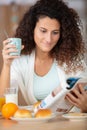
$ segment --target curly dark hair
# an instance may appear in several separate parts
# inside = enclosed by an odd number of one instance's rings
[[[32,50],[35,48],[34,35],[34,29],[38,20],[42,16],[46,17],[47,16],[53,19],[55,19],[59,21],[61,26],[60,31],[60,38],[58,42],[55,46],[50,52],[51,56],[55,57],[59,64],[63,66],[65,62],[67,67],[67,68],[75,70],[79,68],[82,64],[82,60],[84,56],[85,50],[84,44],[81,33],[81,29],[80,27],[82,26],[81,21],[77,13],[74,9],[70,8],[61,0],[39,0],[32,6],[29,9],[24,15],[23,19],[21,20],[19,25],[16,31],[15,37],[17,37],[21,38],[25,47],[22,51],[22,54],[29,55],[27,54],[31,54]]]

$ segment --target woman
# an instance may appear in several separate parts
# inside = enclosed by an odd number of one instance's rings
[[[15,47],[9,44],[9,39],[5,40],[3,43],[3,66],[1,74],[0,82],[1,86],[0,84],[1,93],[4,93],[5,88],[14,84],[16,87],[18,86],[27,104],[32,104],[39,100],[41,100],[45,98],[50,92],[60,84],[63,79],[67,79],[69,77],[76,76],[81,77],[86,71],[86,67],[83,62],[84,55],[85,51],[84,42],[83,42],[79,26],[80,26],[80,20],[78,14],[72,9],[67,6],[63,1],[59,0],[55,0],[55,2],[52,0],[46,1],[48,0],[41,0],[36,2],[36,4],[31,7],[25,14],[18,27],[16,31],[15,37],[18,37],[22,39],[22,45],[23,43],[21,55],[20,57],[16,56],[10,56],[9,53],[17,51]],[[87,94],[84,90],[81,84],[77,86],[79,91],[75,90],[73,90],[74,95],[71,93],[67,94],[66,98],[74,105],[81,109],[83,113],[84,112],[87,112],[87,104],[86,106],[87,99]]]

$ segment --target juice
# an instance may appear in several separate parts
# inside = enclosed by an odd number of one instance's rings
[[[2,107],[5,103],[5,97],[0,97],[0,112],[1,112]]]

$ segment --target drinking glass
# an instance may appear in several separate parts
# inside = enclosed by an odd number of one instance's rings
[[[14,104],[18,105],[18,89],[15,87],[10,88],[12,87],[8,88],[6,88],[5,95],[6,104],[7,103],[11,102],[9,103],[16,103]]]

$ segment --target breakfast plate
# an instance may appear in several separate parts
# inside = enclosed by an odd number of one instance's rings
[[[61,115],[65,118],[75,121],[77,120],[78,121],[83,120],[87,120],[87,113],[69,113]]]
[[[11,120],[20,121],[26,121],[39,122],[46,122],[56,117],[56,114],[52,113],[51,116],[47,117],[37,118],[33,117],[29,118],[20,118],[14,117],[10,117]]]

